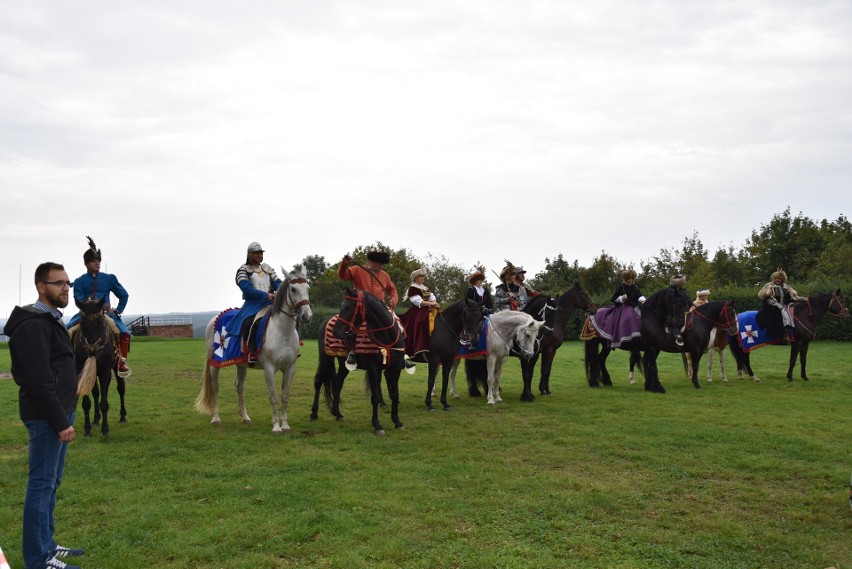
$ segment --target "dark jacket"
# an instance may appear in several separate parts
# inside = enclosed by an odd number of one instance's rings
[[[616,287],[610,301],[615,302],[616,298],[626,294],[628,299],[623,303],[627,306],[635,307],[640,304],[639,298],[643,295],[636,285],[629,285],[622,283]]]
[[[493,312],[493,302],[489,288],[484,288],[484,295],[480,297],[474,286],[470,286],[467,291],[466,298],[473,300],[483,306],[491,312]]]
[[[68,333],[63,324],[51,315],[29,305],[24,307],[15,307],[5,326],[4,334],[10,337],[9,344],[12,366],[12,374],[19,387],[19,408],[21,421],[46,420],[57,434],[69,427],[68,415],[77,408],[77,377],[73,350]]]

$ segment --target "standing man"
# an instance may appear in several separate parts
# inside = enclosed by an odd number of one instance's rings
[[[31,569],[55,568],[79,569],[60,560],[67,555],[82,555],[84,550],[58,546],[54,540],[54,513],[57,491],[62,481],[68,444],[76,438],[73,424],[77,400],[77,382],[74,354],[68,333],[62,323],[60,309],[67,307],[71,284],[63,265],[48,262],[38,266],[35,273],[35,284],[39,298],[34,304],[15,308],[6,324],[4,332],[8,337],[14,381],[19,385],[19,413],[29,433],[29,475],[23,513],[23,555],[25,566]]]
[[[129,330],[123,322],[121,316],[125,309],[130,295],[114,275],[101,272],[100,268],[102,259],[101,252],[96,246],[91,237],[87,236],[89,247],[84,253],[84,263],[88,271],[73,282],[74,297],[76,301],[83,302],[87,298],[94,296],[99,300],[104,299],[103,308],[109,318],[110,328],[118,337],[119,358],[117,371],[120,377],[125,378],[129,377],[132,372],[127,365],[127,357],[129,352],[131,336]],[[116,309],[111,308],[110,297],[112,293],[120,300]],[[76,325],[81,317],[77,312],[68,324],[69,329]]]
[[[242,292],[244,303],[228,325],[228,329],[231,334],[239,334],[247,340],[246,348],[249,363],[255,363],[257,359],[257,347],[252,338],[248,336],[249,329],[256,315],[264,308],[272,303],[275,293],[282,283],[271,266],[263,262],[265,252],[258,242],[253,242],[248,245],[246,262],[238,268],[235,278],[235,282]]]

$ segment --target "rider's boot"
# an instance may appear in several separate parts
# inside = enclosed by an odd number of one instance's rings
[[[788,326],[786,327],[787,333],[787,339],[791,342],[792,342],[796,341],[795,334],[795,328],[792,326]]]
[[[117,370],[120,377],[125,378],[129,376],[133,371],[127,366],[127,356],[129,352],[131,336],[127,333],[121,333],[119,339],[119,357],[118,368]]]

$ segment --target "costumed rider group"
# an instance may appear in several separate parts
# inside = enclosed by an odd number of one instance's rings
[[[99,271],[103,256],[91,237],[87,236],[89,247],[84,253],[83,258],[87,272],[75,280],[72,286],[76,303],[82,303],[88,298],[94,297],[99,301],[104,300],[102,309],[108,317],[106,321],[114,338],[113,344],[118,348],[118,361],[116,370],[120,378],[128,378],[133,371],[127,366],[127,359],[130,349],[131,334],[129,330],[120,317],[125,309],[130,295],[114,275]],[[80,312],[72,317],[67,326],[72,338],[79,328]],[[119,301],[117,307],[113,308],[110,301],[110,294],[115,294]]]
[[[227,325],[229,332],[233,334],[239,333],[243,343],[243,352],[248,354],[248,363],[253,364],[257,362],[258,356],[258,345],[253,328],[253,324],[260,321],[266,313],[274,298],[274,294],[282,283],[271,266],[263,262],[264,256],[264,250],[258,242],[253,242],[248,245],[246,262],[237,269],[235,281],[242,292],[243,305]]]
[[[436,318],[441,309],[435,294],[424,284],[427,277],[427,271],[421,267],[411,273],[409,287],[403,299],[411,303],[409,310],[402,314],[399,318],[406,332],[405,345],[406,356],[415,361],[426,362],[429,349],[429,341],[434,328]]]
[[[771,282],[765,284],[758,293],[758,297],[763,299],[763,306],[756,316],[757,325],[766,330],[768,335],[777,338],[785,338],[791,342],[796,341],[795,332],[795,324],[790,309],[790,304],[800,300],[807,300],[806,297],[800,297],[796,291],[787,283],[787,274],[779,267],[771,276]]]
[[[391,256],[388,252],[375,250],[368,252],[366,265],[361,265],[353,260],[349,254],[344,255],[338,268],[338,278],[353,282],[355,287],[368,293],[387,305],[388,309],[399,324],[399,319],[393,311],[399,301],[398,292],[387,272],[383,271],[383,265],[388,264]],[[349,352],[345,364],[350,371],[358,368],[354,350],[355,342],[354,334],[348,333]],[[406,353],[404,360],[406,370],[409,374],[414,372],[415,366]],[[400,323],[400,330],[404,333]]]

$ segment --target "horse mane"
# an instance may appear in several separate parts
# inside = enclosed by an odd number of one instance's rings
[[[643,310],[648,309],[658,314],[666,312],[661,312],[661,308],[672,306],[675,308],[682,307],[684,312],[688,311],[692,304],[691,299],[687,296],[683,290],[672,287],[667,287],[652,294],[644,303]]]

